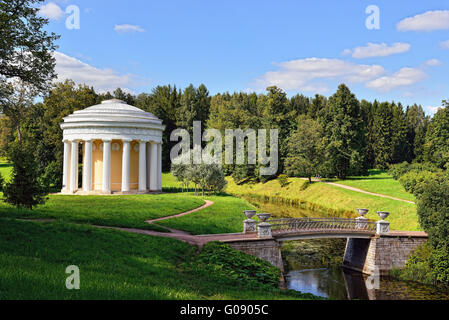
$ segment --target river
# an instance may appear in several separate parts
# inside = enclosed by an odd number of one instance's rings
[[[449,300],[449,292],[435,287],[413,282],[400,281],[389,277],[376,278],[357,272],[348,270],[341,267],[345,248],[345,239],[316,239],[310,240],[283,242],[281,249],[284,265],[287,288],[327,298],[341,300],[355,299],[362,300]],[[246,199],[262,211],[273,213],[274,217],[316,217],[324,215],[316,212],[306,210],[283,204],[258,201],[254,199]]]

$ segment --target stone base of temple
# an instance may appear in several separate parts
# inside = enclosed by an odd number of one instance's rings
[[[97,190],[90,191],[76,190],[78,191],[61,190],[60,194],[65,195],[129,195],[150,194],[161,194],[163,190],[144,190],[146,191],[133,190],[125,192],[119,191],[112,191],[108,192]]]

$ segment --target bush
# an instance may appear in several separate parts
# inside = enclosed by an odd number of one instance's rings
[[[52,161],[45,169],[44,175],[42,177],[42,183],[48,188],[55,187],[53,188],[61,189],[62,187],[62,183],[61,168],[59,163],[55,161]]]
[[[407,162],[402,162],[402,163],[391,165],[390,166],[388,172],[391,176],[392,175],[395,180],[398,180],[400,177],[409,172],[410,168],[409,170],[410,164]]]
[[[278,179],[277,179],[281,187],[282,188],[288,185],[289,184],[287,175],[283,174],[282,174],[278,176]]]
[[[402,280],[409,281],[414,281],[419,282],[430,285],[434,285],[436,282],[436,278],[434,272],[431,267],[432,264],[431,261],[433,253],[433,249],[429,242],[422,245],[416,248],[414,252],[410,257],[402,270],[395,270],[394,275],[398,278]]]
[[[422,194],[418,199],[417,211],[420,224],[429,236],[429,242],[433,249],[431,260],[429,264],[437,281],[445,284],[449,284],[449,179],[443,175],[436,175],[433,181],[429,182],[423,190]]]
[[[434,172],[438,172],[439,170],[436,166],[432,164],[427,162],[425,163],[414,163],[410,164],[407,162],[403,162],[399,164],[390,165],[388,172],[391,176],[392,175],[395,180],[397,180],[402,176],[408,173],[413,171],[417,172],[422,171]]]
[[[250,255],[245,254],[239,251],[232,249],[229,245],[217,242],[210,242],[204,246],[198,257],[194,262],[192,266],[196,272],[210,276],[215,275],[217,281],[224,281],[228,282],[230,280],[234,282],[236,286],[255,287],[265,286],[270,287],[278,287],[280,282],[281,274],[280,270],[267,262]]]
[[[411,193],[418,197],[419,195],[423,193],[426,185],[436,178],[436,173],[428,171],[417,171],[413,170],[403,175],[399,178],[399,182],[403,185],[406,191]]]

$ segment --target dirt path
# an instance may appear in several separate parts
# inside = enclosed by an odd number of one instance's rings
[[[403,199],[390,196],[386,195],[367,191],[357,188],[341,184],[330,182],[313,179],[311,180],[315,182],[320,182],[331,185],[337,187],[353,191],[370,195],[379,197],[386,198],[398,201],[407,202],[405,203],[415,204],[415,202]],[[306,178],[301,178],[301,179],[305,180],[309,180]]]
[[[390,196],[382,194],[369,192],[364,190],[353,187],[340,184],[331,182],[327,182],[321,181],[324,183],[332,185],[337,187],[342,188],[353,191],[370,195],[379,197],[386,198],[398,201],[407,202],[405,203],[415,204],[415,202]]]
[[[187,242],[187,243],[201,247],[208,242],[215,241],[220,241],[239,240],[249,238],[254,238],[254,235],[247,235],[242,233],[228,234],[199,235],[192,235],[185,231],[168,228],[166,228],[170,230],[170,233],[130,228],[99,226],[94,226],[96,227],[104,229],[112,229],[119,230],[127,232],[135,233],[171,238]],[[155,222],[170,219],[184,216],[204,209],[214,204],[214,202],[209,200],[205,200],[205,204],[203,206],[178,214],[170,216],[163,217],[145,221],[150,224]]]
[[[151,224],[154,222],[170,219],[175,218],[181,217],[204,209],[214,204],[214,202],[209,200],[205,200],[205,204],[202,206],[185,212],[178,214],[170,216],[163,217],[145,221],[150,224]]]

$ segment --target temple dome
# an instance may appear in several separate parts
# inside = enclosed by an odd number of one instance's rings
[[[99,133],[102,139],[106,135],[110,135],[113,139],[125,136],[129,136],[131,139],[152,140],[160,140],[165,127],[160,119],[151,113],[142,110],[136,107],[127,104],[123,101],[118,99],[104,100],[101,104],[100,104],[76,111],[63,119],[65,121],[60,125],[64,132],[64,139],[85,139],[91,136],[97,138]]]

